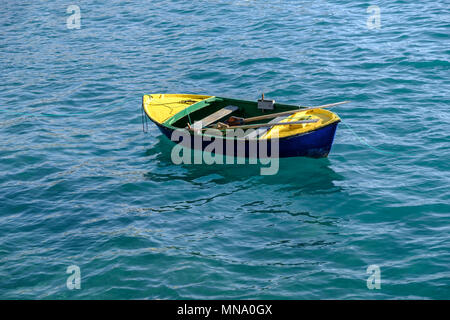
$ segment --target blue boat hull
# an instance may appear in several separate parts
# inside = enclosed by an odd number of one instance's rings
[[[278,139],[279,151],[277,156],[281,158],[290,157],[307,157],[318,158],[327,157],[331,149],[339,120],[319,129],[302,134]],[[228,155],[239,155],[248,158],[255,158],[274,157],[273,153],[271,149],[271,143],[267,143],[268,140],[258,140],[257,148],[251,147],[249,140],[237,139],[231,144],[226,142],[226,139],[219,138],[222,142],[222,152],[217,152]],[[212,143],[211,141],[202,141],[199,143],[194,143],[194,134],[189,134],[190,139],[179,139],[171,140],[187,147],[192,147],[204,151],[206,147]],[[171,139],[174,129],[166,127],[158,123],[153,121],[164,135]],[[241,153],[245,150],[244,154]]]

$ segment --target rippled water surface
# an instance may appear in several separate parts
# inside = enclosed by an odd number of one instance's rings
[[[339,299],[450,298],[450,181],[449,36],[450,18],[448,1],[377,1],[381,11],[381,28],[368,29],[368,2],[352,1],[218,1],[72,1],[3,1],[0,10],[0,299],[107,298],[117,299],[240,298]],[[173,145],[152,125],[147,135],[142,132],[140,107],[142,94],[159,92],[206,94],[255,100],[261,93],[280,102],[313,105],[352,99],[352,103],[334,108],[342,119],[328,159],[282,159],[278,175],[261,177],[258,165],[174,165],[169,155]],[[70,290],[66,287],[67,267],[74,264],[81,268],[81,290]],[[378,265],[381,271],[381,289],[367,289],[367,266]],[[67,29],[69,4],[81,7],[81,29]]]

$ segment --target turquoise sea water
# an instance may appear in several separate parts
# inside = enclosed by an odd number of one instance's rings
[[[294,1],[105,1],[3,1],[0,11],[0,298],[13,299],[180,299],[252,298],[263,299],[446,299],[450,298],[450,124],[449,1]],[[315,105],[350,99],[353,103],[334,108],[342,119],[328,159],[283,158],[277,176],[260,176],[258,165],[173,165],[170,156],[172,145],[152,124],[147,135],[142,132],[140,105],[142,94],[159,92],[207,94],[254,100],[264,91],[266,97],[285,103]],[[68,266],[77,265],[81,271],[81,290],[66,288]],[[381,271],[381,289],[367,289],[368,265],[378,265]],[[81,16],[81,29],[67,29],[68,5],[79,5]],[[379,5],[381,28],[368,29],[369,5]]]

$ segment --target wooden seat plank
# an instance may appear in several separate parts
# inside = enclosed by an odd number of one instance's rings
[[[211,114],[200,120],[195,122],[192,126],[193,129],[195,129],[199,130],[223,118],[235,111],[239,109],[237,106],[229,105]]]

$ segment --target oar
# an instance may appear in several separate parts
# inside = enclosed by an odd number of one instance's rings
[[[281,125],[294,125],[299,124],[314,123],[320,120],[318,119],[310,119],[312,120],[307,120],[288,122],[269,123],[261,124],[246,125],[234,126],[230,126],[226,124],[221,122],[217,123],[217,127],[213,129],[225,130],[223,129],[248,129],[265,127],[269,127]],[[192,131],[200,131],[199,129],[195,129],[188,125],[188,129]],[[202,128],[201,131],[204,131],[213,128]]]
[[[330,108],[339,105],[351,102],[349,101],[343,101],[341,102],[334,103],[318,106],[313,107],[299,108],[299,109],[282,112],[270,114],[259,116],[247,118],[241,118],[233,116],[229,118],[228,122],[233,125],[240,125],[251,122],[268,119],[274,118],[280,116],[294,114],[294,113],[306,111],[321,108]]]

